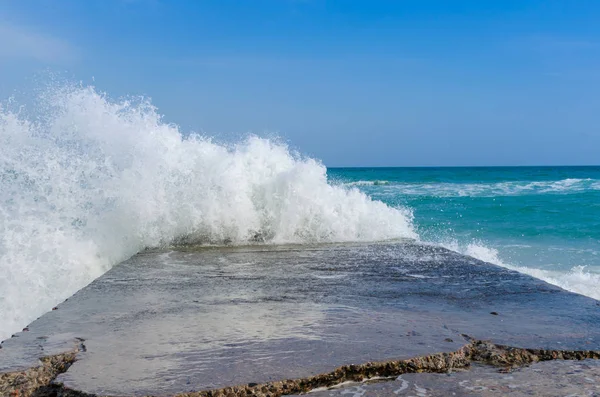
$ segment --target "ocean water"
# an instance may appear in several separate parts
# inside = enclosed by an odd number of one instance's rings
[[[413,214],[413,228],[420,240],[440,245],[470,256],[528,274],[577,293],[600,299],[600,167],[457,167],[453,168],[335,168],[328,171],[330,183],[356,188],[373,198],[394,207],[410,208]]]
[[[0,106],[0,341],[18,330],[120,262],[145,249],[185,244],[308,244],[333,242],[411,239],[442,245],[472,256],[526,272],[576,292],[599,298],[598,285],[599,206],[600,172],[599,168],[465,169],[328,169],[319,161],[294,152],[281,142],[255,137],[224,144],[164,122],[150,102],[140,98],[113,99],[89,86],[66,85],[45,89],[27,99],[27,107],[9,99]]]

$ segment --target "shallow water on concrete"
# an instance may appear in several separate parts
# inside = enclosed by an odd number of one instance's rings
[[[88,350],[78,354],[78,361],[57,380],[72,388],[103,395],[164,395],[243,384],[304,377],[331,370],[340,365],[378,360],[399,359],[443,351],[454,351],[467,342],[461,334],[514,346],[562,349],[598,349],[600,345],[600,309],[596,301],[558,289],[538,280],[436,247],[406,243],[381,243],[311,246],[214,248],[192,249],[142,253],[116,267],[46,315],[31,324],[28,331],[4,342],[0,351],[0,371],[32,365],[39,356],[69,349],[80,337]]]

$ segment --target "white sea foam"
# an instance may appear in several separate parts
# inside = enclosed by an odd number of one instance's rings
[[[566,271],[547,270],[513,265],[502,260],[497,249],[488,247],[482,244],[474,243],[465,245],[461,245],[455,242],[448,242],[441,244],[447,248],[465,255],[487,262],[491,263],[532,276],[569,291],[581,294],[595,299],[600,300],[600,274],[587,271],[585,266],[574,266],[570,270]]]
[[[156,111],[148,102],[111,101],[90,87],[66,87],[45,94],[37,108],[14,112],[0,107],[0,340],[5,338],[121,261],[147,247],[158,246],[176,241],[244,244],[255,241],[266,243],[292,243],[360,240],[364,241],[417,236],[412,229],[410,211],[386,206],[355,189],[329,185],[326,178],[326,168],[317,161],[291,153],[286,146],[269,140],[252,137],[232,145],[222,145],[200,136],[183,137],[177,126],[163,123]]]
[[[384,180],[375,180],[371,181],[365,180],[361,180],[357,181],[344,183],[345,186],[370,186],[389,185],[390,183],[391,182]]]
[[[553,181],[538,181],[534,182],[522,181],[490,183],[398,183],[394,184],[388,183],[383,184],[381,194],[389,193],[396,195],[444,197],[479,197],[512,196],[539,194],[567,194],[588,191],[600,191],[600,180],[585,178],[581,179],[575,178]],[[377,181],[359,181],[346,183],[351,186],[367,186],[378,185]]]

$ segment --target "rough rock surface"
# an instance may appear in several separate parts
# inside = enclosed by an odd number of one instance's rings
[[[584,360],[580,361],[545,361],[514,369],[509,374],[494,367],[475,363],[467,370],[456,370],[449,373],[424,373],[404,374],[390,381],[351,383],[311,393],[311,397],[359,397],[366,396],[371,397],[408,396],[431,397],[466,396],[491,397],[516,396],[572,397],[595,396],[600,395],[600,360]]]
[[[51,383],[57,375],[66,371],[76,359],[76,354],[80,349],[74,349],[73,351],[51,356],[42,357],[40,360],[41,365],[20,371],[11,372],[0,374],[0,396],[15,397],[41,397],[47,394],[50,395]]]

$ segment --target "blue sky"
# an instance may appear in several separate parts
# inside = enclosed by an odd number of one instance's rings
[[[38,79],[40,71],[52,70],[77,81],[91,82],[112,96],[149,95],[167,121],[179,123],[184,131],[201,131],[227,140],[251,132],[282,137],[295,149],[323,160],[329,166],[505,165],[600,164],[600,0],[409,1],[241,0],[186,1],[148,0],[28,0],[16,1],[0,0],[0,97],[4,99]]]

